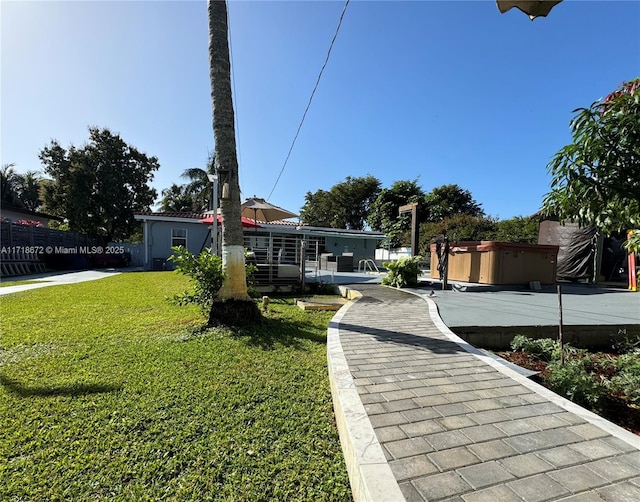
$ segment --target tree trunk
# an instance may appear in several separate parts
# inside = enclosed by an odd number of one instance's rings
[[[224,282],[219,294],[220,300],[213,304],[209,324],[238,324],[233,319],[241,320],[247,323],[260,318],[260,311],[248,294],[246,280],[240,195],[235,137],[234,116],[231,87],[230,62],[228,40],[227,7],[225,0],[209,0],[208,4],[210,72],[213,119],[215,165],[220,175],[220,182],[223,189],[221,205],[223,223],[222,238],[222,259],[225,276]],[[244,314],[237,316],[233,315],[234,310],[238,310]],[[255,310],[255,317],[246,314]],[[247,304],[253,305],[254,310]]]

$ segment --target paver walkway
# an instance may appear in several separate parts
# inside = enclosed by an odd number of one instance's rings
[[[585,502],[598,501],[640,501],[640,438],[563,399],[480,353],[455,336],[442,322],[432,301],[405,292],[379,286],[358,285],[363,297],[341,309],[329,328],[328,354],[334,406],[355,499],[382,501],[440,501],[490,502],[566,500]]]

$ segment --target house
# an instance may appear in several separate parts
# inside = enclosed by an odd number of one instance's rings
[[[303,252],[307,267],[321,267],[325,263],[341,263],[351,270],[357,269],[361,260],[374,260],[375,250],[380,240],[384,238],[384,234],[376,232],[350,230],[308,226],[293,222],[282,220],[268,223],[258,221],[258,227],[244,229],[244,244],[260,271],[267,273],[270,285],[277,278],[298,281]],[[144,247],[144,269],[149,270],[164,270],[172,268],[172,263],[166,260],[172,253],[171,246],[183,245],[195,255],[211,245],[211,226],[199,222],[207,216],[205,213],[160,213],[149,212],[136,214],[135,219],[143,223]],[[337,259],[342,256],[346,257],[341,260]],[[320,258],[325,255],[325,261]]]
[[[146,212],[134,214],[134,218],[143,223],[143,266],[145,270],[164,270],[174,268],[167,258],[173,254],[171,248],[177,246],[183,246],[196,255],[205,248],[211,245],[211,240],[209,228],[198,221],[206,217],[205,213],[187,212],[172,212],[162,213]]]

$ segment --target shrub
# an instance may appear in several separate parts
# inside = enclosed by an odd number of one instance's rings
[[[518,351],[525,352],[538,359],[549,362],[555,357],[559,356],[559,347],[557,342],[550,338],[536,339],[529,338],[522,335],[516,335],[513,339],[510,345],[513,351]]]
[[[328,282],[319,281],[319,282],[309,284],[309,291],[316,295],[336,295],[338,292],[338,288],[336,284]]]
[[[173,302],[178,305],[198,304],[204,314],[208,315],[214,301],[218,296],[219,291],[223,283],[224,277],[221,258],[211,253],[208,248],[202,251],[199,255],[195,255],[182,246],[172,248],[174,254],[167,259],[175,263],[177,272],[189,276],[192,282],[193,289],[173,296]]]
[[[588,357],[574,357],[566,360],[563,365],[559,360],[555,360],[548,365],[549,375],[546,380],[551,390],[569,399],[577,404],[585,406],[595,410],[600,409],[602,401],[607,392],[606,385],[599,381],[591,374],[589,370],[592,363]]]
[[[256,287],[257,282],[254,275],[258,270],[258,268],[254,262],[248,260],[248,251],[245,247],[245,270],[247,286],[248,294],[253,298],[257,298],[261,296],[259,292]]]
[[[610,379],[610,387],[612,391],[632,403],[636,404],[640,404],[640,351],[635,351],[620,356],[616,361],[615,366],[618,373]]]
[[[382,284],[393,286],[399,288],[416,286],[418,283],[418,276],[420,273],[420,269],[419,265],[423,258],[419,256],[412,256],[414,257],[402,258],[395,262],[384,262],[383,266],[388,270],[388,274],[382,279]]]
[[[612,349],[619,354],[624,354],[636,351],[640,351],[640,337],[628,334],[626,329],[620,329],[618,332],[618,337],[612,337]]]

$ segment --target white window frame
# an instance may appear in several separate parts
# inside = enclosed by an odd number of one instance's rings
[[[171,247],[181,246],[187,247],[187,228],[171,228]],[[184,233],[184,236],[180,235],[180,234]]]

